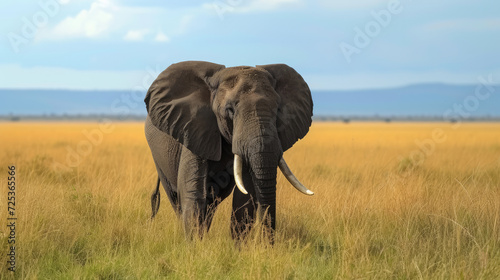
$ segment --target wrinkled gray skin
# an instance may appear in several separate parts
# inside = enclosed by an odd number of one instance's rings
[[[313,105],[309,88],[300,75],[288,65],[279,64],[250,67],[245,66],[226,68],[222,65],[206,62],[188,61],[172,65],[159,75],[150,88],[145,99],[148,115],[145,127],[146,137],[153,156],[159,178],[156,189],[152,196],[153,218],[159,207],[159,183],[161,182],[176,213],[182,218],[187,237],[191,238],[197,229],[200,236],[209,229],[214,212],[218,204],[234,190],[232,206],[231,226],[233,238],[241,238],[246,234],[257,217],[267,225],[271,233],[275,230],[276,207],[276,179],[278,163],[284,152],[308,132],[311,121]],[[234,153],[243,158],[243,179],[248,195],[244,195],[238,188],[234,188],[233,165]]]

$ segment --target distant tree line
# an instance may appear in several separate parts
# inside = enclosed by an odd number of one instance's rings
[[[395,122],[440,122],[444,121],[453,123],[458,121],[473,122],[496,122],[500,121],[500,116],[477,116],[465,118],[457,119],[445,119],[441,116],[433,116],[423,115],[411,116],[413,115],[405,116],[396,115],[394,116],[372,115],[358,115],[338,116],[334,115],[328,116],[324,115],[320,116],[314,116],[313,119],[315,121],[327,121],[342,122],[347,123],[359,121],[388,122],[386,123]]]
[[[32,115],[18,115],[11,114],[7,115],[0,115],[0,121],[10,121],[14,122],[19,121],[102,121],[106,120],[121,121],[143,121],[146,119],[146,115],[139,114],[121,115],[92,114],[54,114]]]
[[[315,122],[324,122],[328,121],[348,123],[353,122],[367,121],[372,122],[440,122],[444,121],[453,122],[461,121],[470,122],[500,122],[500,116],[482,116],[459,119],[444,120],[442,116],[427,116],[423,115],[419,116],[394,116],[372,115],[321,115],[312,117]],[[0,121],[8,121],[12,122],[21,121],[101,121],[105,120],[120,121],[143,121],[147,118],[145,114],[116,115],[98,114],[53,114],[31,115],[23,115],[9,114],[7,115],[0,115]]]

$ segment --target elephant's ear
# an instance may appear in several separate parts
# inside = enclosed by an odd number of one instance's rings
[[[313,103],[309,87],[300,74],[299,74],[292,68],[284,64],[272,64],[270,65],[258,65],[257,67],[262,68],[269,72],[274,78],[276,82],[275,87],[276,92],[281,96],[281,103],[278,109],[277,124],[277,128],[283,151],[289,149],[298,140],[304,137],[307,133],[312,122],[313,108]]]
[[[211,108],[211,90],[208,85],[208,79],[218,71],[225,68],[225,66],[207,62],[187,61],[173,64],[160,74],[148,90],[145,100],[147,111],[152,123],[160,130],[170,135],[198,156],[207,159],[217,161],[221,159],[221,136],[218,127],[216,117]]]

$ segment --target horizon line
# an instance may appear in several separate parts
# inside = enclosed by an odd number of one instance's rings
[[[459,83],[437,82],[424,82],[420,83],[411,83],[403,85],[386,86],[364,87],[346,89],[334,88],[329,89],[319,88],[310,88],[311,91],[351,91],[374,90],[386,90],[407,88],[417,86],[429,85],[436,86],[464,87],[471,86],[477,86],[477,83]],[[135,90],[129,88],[103,89],[95,88],[97,89],[73,88],[55,88],[33,87],[0,87],[0,91],[17,90],[27,90],[50,91],[87,91],[91,92],[106,91],[110,92],[123,91],[130,91]],[[491,86],[496,87],[500,87],[500,83],[496,84],[492,84]]]

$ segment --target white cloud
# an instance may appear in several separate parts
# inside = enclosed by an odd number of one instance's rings
[[[300,2],[300,0],[253,0],[255,1],[250,1],[249,0],[248,5],[243,5],[239,8],[236,9],[236,12],[247,13],[247,12],[264,11],[268,11],[275,10],[284,6],[292,4],[296,4]]]
[[[123,39],[129,41],[142,41],[144,40],[144,36],[151,32],[148,30],[150,29],[141,29],[137,30],[129,30],[126,34]]]
[[[66,18],[58,24],[46,35],[50,37],[58,39],[72,37],[81,37],[94,38],[106,35],[110,31],[114,17],[112,13],[114,4],[108,0],[96,0],[91,4],[90,8],[79,12],[76,16]]]
[[[156,35],[154,39],[155,41],[160,42],[166,42],[170,41],[170,38],[167,36],[161,31],[159,31]]]
[[[80,11],[76,15],[65,18],[54,26],[41,29],[37,36],[36,40],[66,40],[76,38],[101,39],[103,38],[120,39],[131,41],[143,41],[147,40],[163,42],[170,41],[172,37],[165,35],[181,35],[196,27],[194,23],[195,20],[199,21],[204,19],[205,10],[201,7],[182,9],[169,9],[154,7],[138,7],[124,6],[116,0],[61,0],[64,1],[70,1],[70,6],[76,1],[89,1],[91,6]],[[158,34],[151,36],[152,30],[163,30]],[[291,1],[289,0],[279,0],[282,1]]]
[[[301,0],[245,0],[221,0],[217,0],[209,3],[204,4],[203,8],[215,11],[221,18],[223,14],[227,12],[240,13],[245,13],[266,11],[270,11],[278,9],[288,5],[297,4],[301,3]]]

